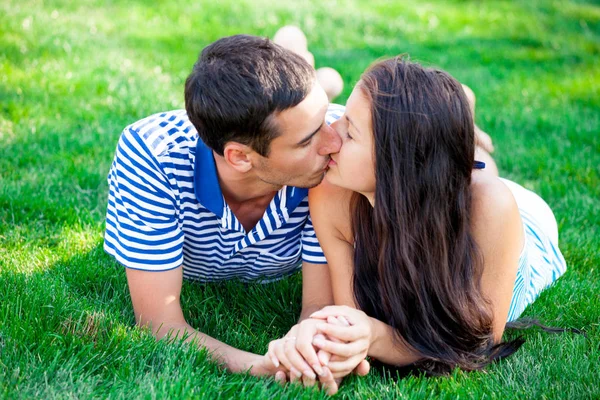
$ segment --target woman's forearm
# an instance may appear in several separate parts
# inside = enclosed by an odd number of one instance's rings
[[[399,366],[407,365],[419,360],[421,356],[404,344],[398,342],[394,337],[394,331],[390,326],[374,318],[370,317],[362,311],[350,306],[330,306],[310,315],[314,319],[319,319],[324,321],[316,326],[317,330],[330,338],[337,338],[337,344],[329,340],[323,340],[318,342],[313,342],[318,348],[342,357],[370,356],[384,363]],[[341,325],[325,322],[332,317],[344,317],[347,322]],[[346,343],[340,345],[340,341]]]
[[[399,366],[407,365],[413,363],[421,358],[414,350],[410,349],[402,343],[399,343],[394,337],[395,334],[393,328],[383,322],[370,317],[373,329],[373,334],[368,352],[369,356],[387,364]]]

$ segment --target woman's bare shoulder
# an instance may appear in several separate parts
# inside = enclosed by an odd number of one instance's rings
[[[325,178],[319,185],[309,190],[309,196],[314,198],[323,199],[334,198],[339,201],[342,200],[349,202],[351,197],[354,192],[351,190],[332,184]]]
[[[497,177],[493,175],[477,171],[473,173],[471,185],[472,199],[472,222],[475,228],[479,228],[503,226],[507,219],[520,219],[520,216],[517,204],[511,190]]]
[[[484,261],[484,271],[496,275],[509,271],[511,275],[518,263],[518,258],[522,251],[524,243],[523,226],[518,206],[511,191],[498,177],[488,174],[480,174],[474,173],[472,184],[472,200],[471,225],[474,238],[483,255]]]
[[[354,192],[350,190],[334,185],[325,180],[321,184],[309,190],[309,206],[311,218],[317,230],[322,226],[327,226],[335,229],[341,233],[345,239],[349,241],[351,237],[351,216],[350,209],[351,199]]]

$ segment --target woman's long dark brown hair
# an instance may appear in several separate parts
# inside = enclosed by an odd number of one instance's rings
[[[460,84],[447,73],[418,65],[398,57],[373,64],[363,75],[359,85],[371,102],[375,157],[376,189],[373,208],[364,196],[355,193],[352,204],[355,245],[353,289],[358,306],[369,315],[387,323],[395,330],[397,340],[424,356],[415,366],[433,374],[446,373],[457,367],[467,370],[480,369],[493,360],[512,354],[522,342],[495,344],[492,331],[492,313],[490,305],[481,292],[483,261],[471,232],[471,178],[475,148],[473,121],[467,99]]]

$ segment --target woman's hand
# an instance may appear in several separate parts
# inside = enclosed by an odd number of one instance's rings
[[[346,306],[329,306],[312,314],[309,318],[322,320],[316,326],[317,330],[327,337],[316,336],[313,341],[314,346],[335,356],[329,362],[328,366],[335,378],[345,376],[355,370],[361,372],[366,369],[368,374],[368,363],[364,360],[367,355],[373,336],[373,325],[370,318],[362,311]],[[337,317],[338,322],[343,320],[344,324],[330,323],[332,317]],[[367,364],[362,366],[363,361]]]
[[[312,342],[315,337],[320,340],[327,339],[324,335],[317,333],[316,326],[321,320],[305,320],[290,329],[284,338],[272,341],[269,345],[269,349],[265,357],[270,360],[272,365],[287,369],[288,374],[284,376],[275,375],[277,380],[284,384],[288,378],[292,383],[301,381],[304,386],[314,386],[318,382],[322,389],[331,395],[336,393],[342,380],[343,375],[338,372],[335,377],[332,372],[327,366],[331,356],[328,352],[314,348]],[[344,318],[329,317],[329,323],[344,326],[349,325]],[[364,361],[366,365],[356,371],[360,375],[367,375],[369,368],[368,362]],[[312,358],[313,364],[311,371],[308,366],[307,357]],[[336,357],[337,362],[341,361],[341,357]],[[330,338],[334,343],[337,339]]]

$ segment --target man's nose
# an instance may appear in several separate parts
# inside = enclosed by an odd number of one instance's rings
[[[321,142],[318,150],[318,154],[323,156],[339,152],[342,142],[340,135],[330,126],[328,125],[323,128],[323,131],[321,137]]]

